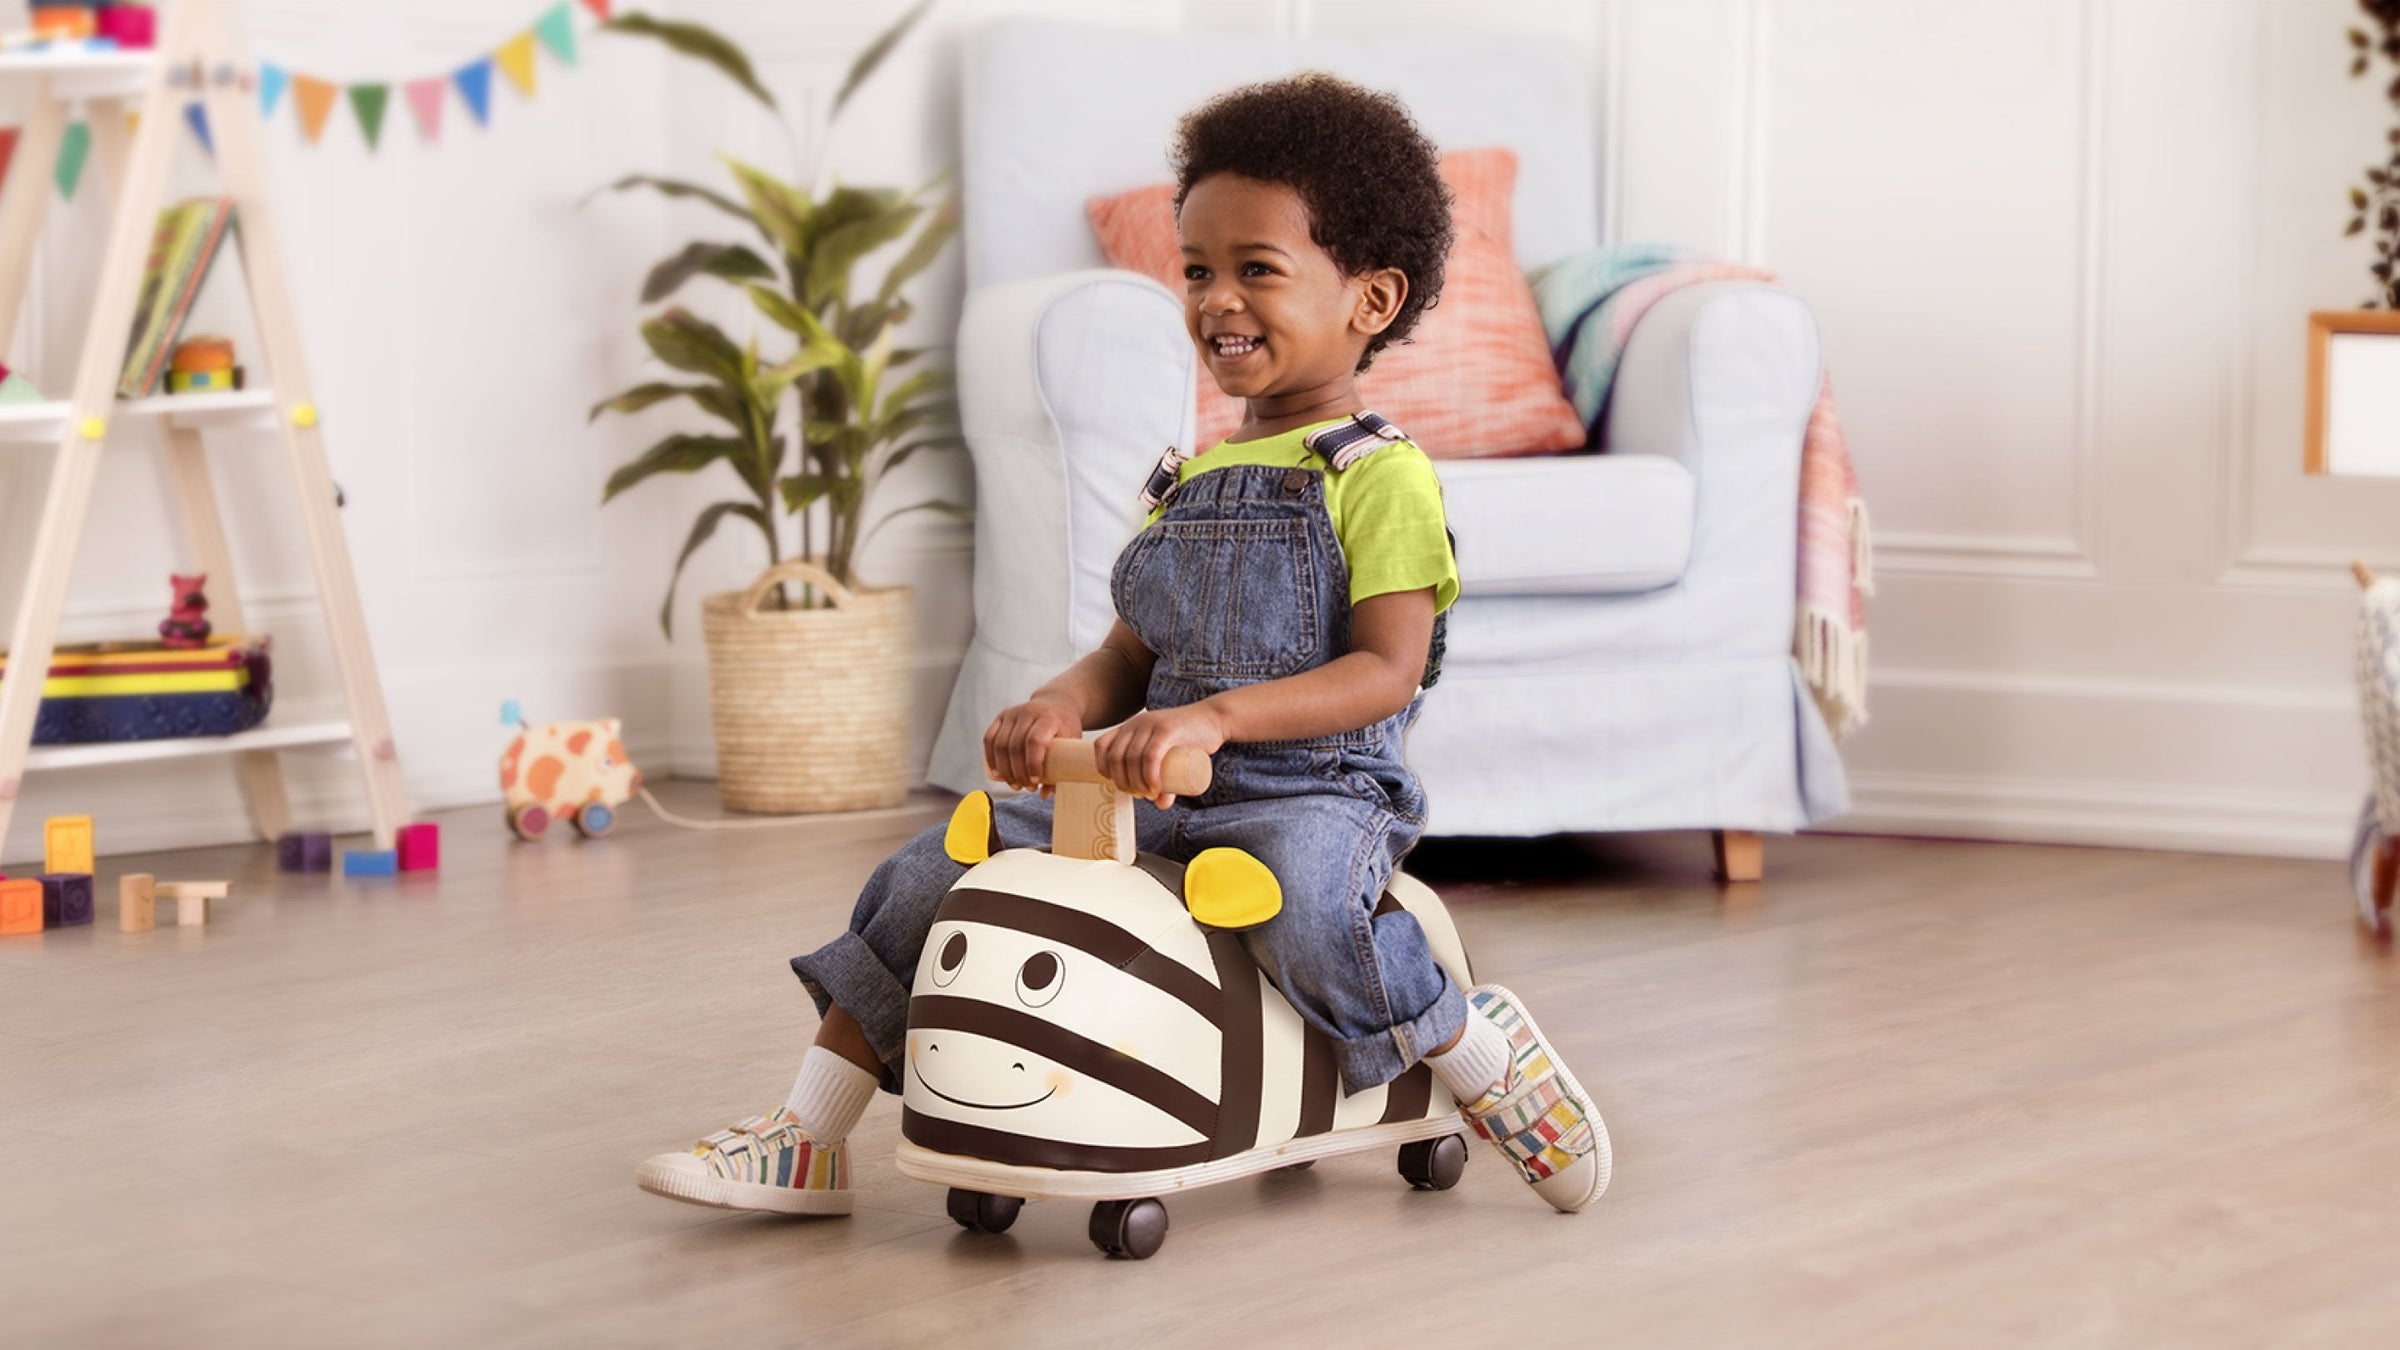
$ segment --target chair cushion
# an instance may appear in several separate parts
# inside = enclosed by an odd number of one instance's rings
[[[1577,454],[1509,459],[1451,461],[1438,464],[1450,526],[1456,535],[1463,604],[1479,596],[1613,594],[1646,591],[1670,585],[1682,577],[1690,554],[1695,502],[1695,479],[1677,459],[1641,454]]]
[[[1443,154],[1440,169],[1454,196],[1455,241],[1446,259],[1444,287],[1437,304],[1423,312],[1408,341],[1384,348],[1358,383],[1365,403],[1405,431],[1434,459],[1542,453],[1580,448],[1587,438],[1581,420],[1563,394],[1531,290],[1518,268],[1512,248],[1512,200],[1519,161],[1512,150],[1489,148]],[[1090,199],[1086,213],[1111,265],[1153,276],[1180,298],[1186,291],[1170,183]],[[1242,405],[1222,392],[1204,369],[1197,383],[1196,447],[1210,448],[1240,425]]]

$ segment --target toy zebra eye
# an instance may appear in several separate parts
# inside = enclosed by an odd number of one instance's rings
[[[1017,974],[1016,991],[1019,999],[1029,1007],[1044,1006],[1055,998],[1063,987],[1063,968],[1055,952],[1043,951],[1027,959]]]
[[[937,986],[949,986],[957,976],[967,953],[968,943],[966,935],[962,932],[953,932],[943,946],[937,958],[936,967],[932,977]]]

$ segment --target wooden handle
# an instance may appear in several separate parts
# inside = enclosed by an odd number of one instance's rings
[[[1081,739],[1054,740],[1048,745],[1045,778],[1052,783],[1105,783],[1109,781],[1098,770],[1093,742]],[[1179,796],[1195,796],[1207,791],[1212,781],[1213,771],[1209,756],[1194,747],[1180,746],[1169,751],[1164,762],[1164,791]]]
[[[853,602],[853,593],[817,563],[804,559],[791,559],[770,568],[761,574],[745,594],[739,607],[739,612],[746,615],[757,609],[773,586],[788,581],[802,581],[821,589],[836,608],[846,606]]]
[[[2352,574],[2362,589],[2372,587],[2376,579],[2375,573],[2361,560],[2354,560],[2351,566]]]

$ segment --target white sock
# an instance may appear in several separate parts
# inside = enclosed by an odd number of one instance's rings
[[[825,1047],[812,1046],[807,1052],[786,1105],[810,1137],[828,1145],[844,1139],[860,1118],[878,1088],[878,1078]]]
[[[1460,1103],[1472,1103],[1501,1082],[1511,1060],[1511,1045],[1507,1035],[1494,1021],[1470,1008],[1462,1034],[1449,1050],[1426,1056],[1425,1063]]]

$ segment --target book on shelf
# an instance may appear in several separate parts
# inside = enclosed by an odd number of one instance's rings
[[[145,268],[118,393],[121,398],[139,398],[154,390],[168,364],[174,342],[234,220],[231,197],[194,198],[168,207],[160,213]]]

